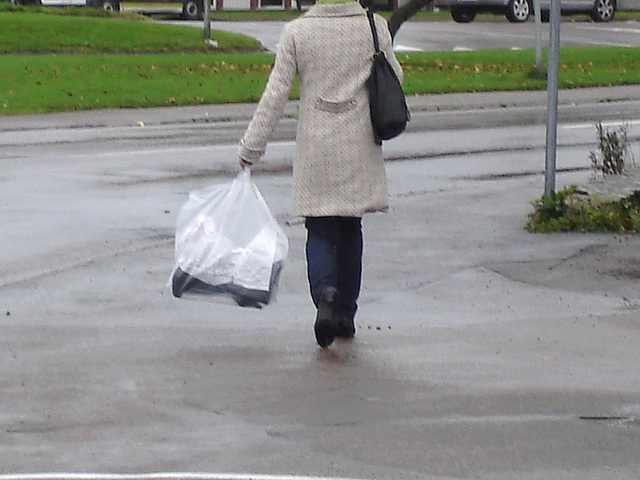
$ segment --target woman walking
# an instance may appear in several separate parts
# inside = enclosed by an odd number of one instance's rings
[[[388,209],[387,183],[382,150],[374,135],[370,116],[366,81],[371,71],[374,49],[371,30],[365,10],[357,2],[350,0],[320,0],[307,13],[287,24],[279,42],[274,66],[263,94],[239,148],[240,163],[243,168],[257,162],[263,155],[269,138],[281,116],[296,76],[300,78],[300,96],[295,155],[293,162],[293,194],[296,213],[304,217],[307,234],[306,250],[308,279],[312,298],[317,310],[314,329],[317,341],[321,348],[327,348],[336,337],[351,338],[356,334],[354,321],[361,282],[363,244],[361,222],[363,214]],[[385,19],[374,15],[381,48],[400,80],[402,76],[401,68],[393,53],[391,37]]]

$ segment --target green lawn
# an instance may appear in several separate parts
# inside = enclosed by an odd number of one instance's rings
[[[204,43],[202,31],[198,29],[150,22],[144,17],[130,17],[112,14],[105,17],[77,16],[78,12],[89,12],[93,9],[43,9],[32,11],[4,12],[0,9],[0,53],[6,54],[35,53],[150,53],[205,52],[213,49]],[[216,31],[212,33],[212,38],[217,41],[221,49],[255,50],[260,48],[259,42],[248,37]],[[41,12],[59,12],[59,15]]]
[[[264,87],[274,58],[262,51],[257,41],[246,37],[214,31],[211,36],[220,44],[218,49],[206,45],[199,29],[153,23],[138,15],[119,15],[97,9],[65,9],[16,7],[0,2],[0,51],[3,55],[0,65],[0,115],[106,108],[201,104],[257,101]],[[534,66],[534,51],[502,51],[401,53],[399,57],[405,71],[404,89],[409,94],[535,89],[545,89],[545,79],[538,76]],[[560,87],[565,88],[630,84],[640,84],[640,48],[566,48],[561,51]]]
[[[227,55],[191,54],[92,55],[88,54],[75,55],[8,56],[3,59],[2,73],[3,83],[10,88],[0,91],[0,112],[5,114],[80,110],[113,107],[136,107],[246,102],[258,100],[271,67],[271,56],[262,54]]]
[[[491,51],[487,50],[470,52],[424,52],[398,55],[405,72],[404,90],[408,93],[445,93],[470,91],[535,90],[546,88],[546,76],[538,76],[535,66],[535,52],[531,50],[513,51],[505,50]],[[640,48],[608,47],[595,47],[593,48],[563,48],[560,53],[559,88],[575,88],[640,84]]]

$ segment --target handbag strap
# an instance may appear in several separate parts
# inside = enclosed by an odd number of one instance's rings
[[[368,10],[367,11],[367,15],[371,29],[372,33],[375,50],[376,54],[380,52],[378,37],[374,18],[373,13],[370,9]]]

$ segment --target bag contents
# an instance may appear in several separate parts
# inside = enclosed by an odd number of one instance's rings
[[[190,193],[189,198],[181,210],[177,222],[175,241],[175,266],[170,281],[173,295],[178,298],[189,294],[207,296],[213,300],[231,299],[238,305],[259,308],[274,301],[281,271],[288,253],[288,241],[284,232],[272,215],[262,196],[250,178],[250,171],[246,168],[229,184],[213,186]]]

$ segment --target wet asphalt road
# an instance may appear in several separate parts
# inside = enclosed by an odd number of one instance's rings
[[[536,49],[536,24],[532,20],[522,24],[514,24],[502,21],[459,24],[453,21],[421,21],[411,20],[404,23],[397,34],[394,42],[396,51],[457,51],[497,49]],[[635,21],[615,21],[607,23],[597,23],[586,21],[584,16],[576,16],[561,23],[561,47],[590,47],[601,46],[634,47],[640,46],[640,23]],[[248,22],[230,21],[214,21],[210,27],[214,30],[219,30],[242,34],[258,39],[266,49],[274,52],[285,22],[267,21]],[[540,26],[541,45],[547,47],[549,38],[549,24],[545,23]],[[176,21],[171,23],[202,28],[203,22]]]
[[[489,95],[439,96],[415,107],[419,126],[386,146],[392,208],[388,214],[367,216],[364,284],[355,340],[319,350],[312,335],[313,311],[305,286],[304,227],[290,212],[291,120],[285,120],[262,168],[255,168],[254,179],[290,238],[291,249],[276,303],[260,311],[171,298],[166,284],[172,265],[172,237],[177,213],[189,190],[234,177],[236,141],[252,106],[100,112],[0,119],[2,258],[0,265],[1,358],[0,471],[5,475],[18,472],[217,472],[336,476],[379,479],[637,479],[640,473],[639,289],[640,241],[635,235],[529,235],[523,228],[532,200],[543,192],[544,129],[536,117],[542,97],[523,95],[510,99],[511,125],[499,115],[506,98]],[[593,147],[592,114],[605,98],[630,121],[636,156],[640,115],[635,89],[610,89],[563,100],[558,185],[588,181],[588,153]],[[461,120],[475,117],[473,129]]]

